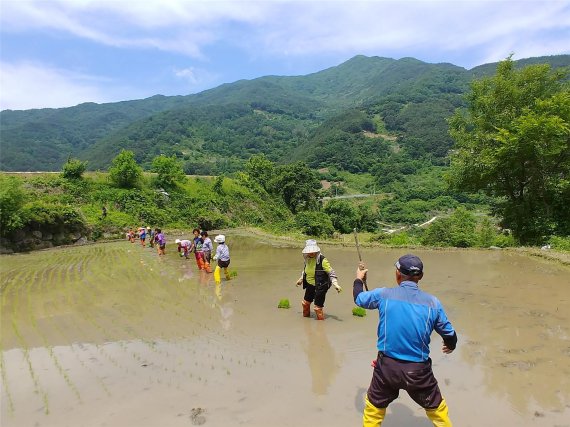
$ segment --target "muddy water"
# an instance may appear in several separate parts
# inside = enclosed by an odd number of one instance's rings
[[[199,273],[193,261],[180,259],[172,249],[160,259],[153,250],[125,242],[62,249],[0,258],[2,295],[1,330],[1,426],[13,426],[294,426],[322,425],[343,427],[361,425],[362,399],[372,375],[370,363],[375,356],[376,312],[371,312],[364,318],[353,318],[351,288],[357,255],[351,248],[323,248],[338,273],[345,291],[338,295],[332,290],[327,297],[325,322],[301,318],[299,302],[303,292],[293,285],[302,267],[300,248],[282,247],[231,235],[232,267],[237,276],[217,287],[209,274]],[[434,369],[456,426],[570,426],[570,270],[560,265],[515,254],[487,251],[452,252],[416,251],[426,264],[422,288],[439,296],[459,334],[459,348],[451,355],[441,355],[439,336],[432,339]],[[393,285],[393,264],[401,250],[363,249],[363,256],[370,265],[369,286]],[[422,411],[404,393],[390,407],[384,426],[430,426]],[[289,298],[293,307],[287,311],[276,307],[281,298]]]

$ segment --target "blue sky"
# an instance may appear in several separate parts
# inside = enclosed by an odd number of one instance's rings
[[[499,0],[409,1],[294,1],[88,0],[0,0],[0,109],[22,109],[72,106],[84,102],[109,102],[145,98],[156,94],[183,95],[194,93],[226,83],[269,75],[304,75],[337,65],[359,54],[394,58],[413,57],[430,63],[447,62],[468,68],[503,59],[513,52],[515,59],[537,56],[570,53],[570,1]]]

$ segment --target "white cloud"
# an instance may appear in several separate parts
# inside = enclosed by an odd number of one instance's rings
[[[193,93],[208,87],[219,79],[219,74],[208,72],[207,70],[195,67],[188,67],[181,69],[177,68],[173,70],[175,76],[180,79],[184,80],[187,84],[185,92]]]
[[[76,105],[87,100],[94,102],[107,102],[112,101],[96,87],[102,82],[85,75],[71,73],[61,70],[50,68],[36,64],[27,63],[11,64],[3,62],[0,65],[0,110],[11,109],[17,110],[35,108],[56,108]]]
[[[563,44],[548,39],[544,33],[553,30],[570,30],[570,6],[568,1],[503,0],[469,1],[462,0],[444,1],[423,0],[407,1],[372,0],[366,1],[235,1],[149,0],[142,1],[122,0],[107,1],[97,0],[19,0],[2,3],[1,24],[7,31],[22,31],[33,29],[46,29],[65,32],[100,43],[120,47],[141,47],[181,53],[196,58],[206,58],[206,47],[218,41],[245,49],[253,56],[259,55],[261,46],[268,54],[301,56],[328,53],[365,53],[382,55],[383,51],[394,52],[401,51],[403,57],[413,50],[424,49],[455,53],[478,48],[484,44],[502,43],[503,38],[510,38],[513,50],[520,51],[542,32],[540,39],[545,46]],[[563,41],[570,47],[570,36],[566,35]]]

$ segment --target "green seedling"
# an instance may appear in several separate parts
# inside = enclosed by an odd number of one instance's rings
[[[290,309],[290,303],[288,299],[282,299],[279,301],[278,308]]]
[[[354,307],[352,310],[352,314],[355,316],[362,317],[366,316],[366,311],[364,308],[360,307]]]
[[[229,272],[229,276],[232,278],[237,277],[238,274],[237,271],[233,270]]]

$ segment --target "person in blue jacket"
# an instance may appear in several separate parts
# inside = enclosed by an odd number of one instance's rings
[[[377,288],[370,291],[363,291],[363,285],[366,280],[367,270],[363,263],[359,264],[353,286],[353,295],[356,305],[366,309],[377,309],[379,313],[379,322],[377,332],[377,342],[378,356],[374,364],[373,376],[365,400],[363,419],[363,427],[380,426],[385,416],[388,405],[397,398],[401,389],[406,390],[410,397],[423,408],[435,427],[452,427],[447,407],[432,370],[429,345],[431,333],[435,330],[443,339],[442,351],[446,354],[453,352],[457,343],[457,334],[448,319],[441,303],[436,297],[420,290],[418,284],[423,277],[423,264],[419,257],[409,254],[400,257],[396,264],[396,281],[399,286],[391,288]]]

